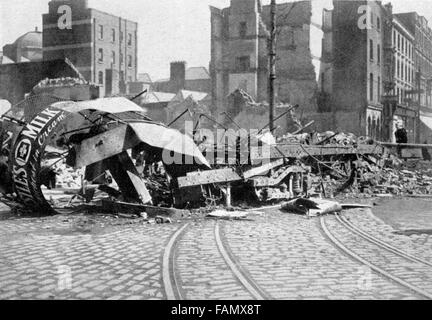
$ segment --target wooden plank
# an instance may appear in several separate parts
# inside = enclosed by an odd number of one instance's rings
[[[385,142],[378,142],[380,145],[388,147],[393,147],[410,148],[432,148],[432,144],[411,144],[409,143],[405,144],[401,144]]]
[[[422,149],[420,148],[406,148],[402,147],[401,152],[401,157],[403,158],[407,158],[422,159],[423,157]]]
[[[243,173],[243,175],[244,179],[248,179],[255,176],[261,175],[267,172],[272,169],[282,165],[284,164],[284,160],[282,159],[281,159],[274,162],[266,164],[262,166],[251,169]]]
[[[123,125],[116,128],[85,140],[77,147],[77,151],[75,169],[93,164],[112,157],[134,147],[140,143],[138,139],[131,129],[127,125]]]
[[[384,151],[384,147],[377,145],[360,145],[356,148],[349,146],[340,146],[336,145],[328,146],[317,146],[294,144],[279,144],[275,147],[271,147],[269,156],[266,155],[261,147],[251,147],[251,159],[253,163],[268,161],[271,159],[290,158],[301,159],[310,156],[348,155],[363,154],[382,154]]]
[[[230,182],[239,181],[243,179],[231,168],[226,169],[221,169],[205,171],[196,172],[188,173],[186,177],[178,177],[178,183],[180,188],[211,184],[216,183],[226,183]]]
[[[252,179],[254,188],[255,187],[256,187],[276,186],[281,183],[283,179],[284,179],[291,173],[306,173],[307,171],[303,168],[299,166],[290,166],[282,173],[279,176],[275,177],[259,177]]]
[[[145,185],[131,159],[126,151],[125,151],[119,155],[110,158],[104,161],[111,174],[118,185],[120,190],[127,201],[135,201],[144,204],[148,204],[152,202],[152,199]]]

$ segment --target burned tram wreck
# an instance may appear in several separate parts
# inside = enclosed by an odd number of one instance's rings
[[[83,102],[59,101],[51,103],[57,99],[47,96],[39,99],[29,98],[32,100],[15,107],[3,117],[2,132],[2,149],[4,161],[2,171],[2,191],[5,199],[15,200],[26,207],[36,211],[57,212],[56,208],[51,200],[53,194],[51,190],[56,190],[61,194],[70,194],[75,189],[76,195],[90,202],[96,190],[102,191],[110,198],[116,198],[126,202],[152,205],[153,201],[144,179],[135,166],[139,158],[145,159],[147,167],[159,163],[163,164],[172,182],[178,178],[178,164],[163,162],[163,158],[175,157],[178,153],[181,159],[192,158],[186,161],[195,170],[202,170],[210,166],[191,138],[165,126],[152,121],[144,115],[141,108],[125,98],[109,98]],[[68,169],[72,176],[79,177],[80,186],[76,188],[58,188],[56,177],[60,166],[64,171]],[[30,119],[24,116],[28,103],[33,104],[39,111]]]
[[[118,205],[129,205],[143,211],[164,207],[189,208],[203,206],[230,205],[237,197],[257,202],[285,200],[308,195],[315,191],[308,175],[326,170],[341,179],[341,188],[349,184],[356,170],[355,163],[359,156],[367,157],[383,153],[383,148],[372,143],[331,144],[332,140],[306,143],[287,141],[276,144],[267,142],[260,136],[248,136],[242,139],[236,138],[233,144],[198,146],[191,137],[167,126],[153,121],[147,117],[139,106],[124,98],[108,98],[78,102],[66,101],[47,95],[32,96],[2,116],[2,174],[1,188],[3,201],[17,204],[29,210],[52,214],[75,209],[81,205],[104,209],[112,209]]]

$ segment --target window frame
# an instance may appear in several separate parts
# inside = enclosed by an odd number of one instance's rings
[[[377,47],[377,64],[380,65],[381,63],[381,46],[378,42]]]
[[[111,42],[114,43],[116,42],[116,30],[117,29],[113,28],[111,30]]]
[[[248,30],[247,26],[247,22],[243,21],[242,20],[239,24],[239,38],[243,39],[247,37]]]
[[[104,61],[104,52],[103,48],[99,48],[98,51],[98,63],[103,63]]]
[[[98,39],[100,40],[104,40],[104,26],[102,24],[98,24]]]
[[[111,63],[112,65],[116,65],[116,53],[113,49],[113,51],[111,51]]]
[[[105,84],[104,81],[105,83],[104,78],[104,73],[103,71],[99,71],[98,74],[98,84],[103,85]]]
[[[377,81],[377,92],[378,102],[379,102],[381,94],[381,78],[379,75]]]
[[[128,33],[127,44],[128,46],[132,46],[133,45],[132,34],[133,33]]]
[[[236,66],[236,70],[240,72],[246,72],[250,69],[251,65],[251,61],[250,56],[246,56],[248,55],[244,56],[240,56],[236,57],[235,66]]]

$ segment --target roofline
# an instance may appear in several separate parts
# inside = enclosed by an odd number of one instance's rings
[[[68,65],[73,68],[74,66],[72,63],[72,67],[70,62],[68,62],[67,58],[65,58],[63,59],[44,60],[33,61],[17,62],[5,64],[0,64],[0,67],[6,65],[17,65],[37,63],[41,64],[42,63],[49,63],[60,62],[60,61]],[[11,60],[13,60],[6,56],[2,56],[8,58]]]
[[[401,29],[405,34],[409,36],[412,41],[416,40],[415,39],[415,35],[410,32],[405,24],[396,16],[393,19],[395,25]]]
[[[123,20],[131,23],[136,25],[138,28],[138,22],[133,21],[122,17],[117,15],[112,14],[105,11],[93,8],[88,8],[88,10],[93,11],[107,15],[118,19],[119,18]]]

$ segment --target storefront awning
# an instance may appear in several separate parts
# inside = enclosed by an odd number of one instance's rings
[[[420,118],[421,122],[431,130],[432,130],[432,114],[431,116],[421,115],[420,114]]]

